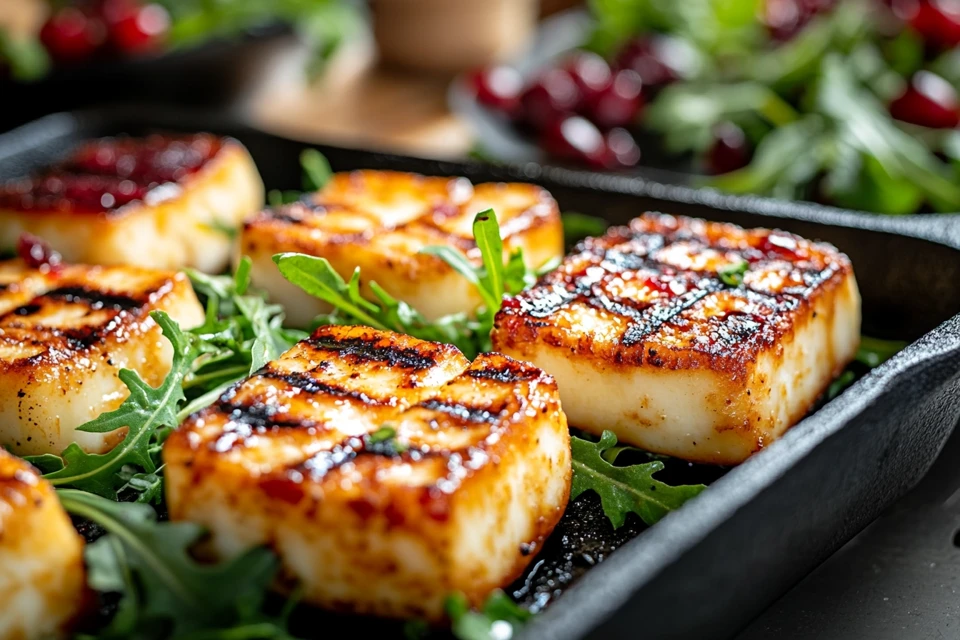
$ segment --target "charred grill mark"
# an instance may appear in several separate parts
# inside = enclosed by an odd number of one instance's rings
[[[117,311],[131,311],[141,308],[145,302],[123,294],[112,294],[81,286],[68,286],[54,289],[45,293],[42,297],[74,304],[84,304],[95,310],[100,310],[106,308],[111,308]]]
[[[278,415],[279,411],[276,406],[259,403],[248,405],[235,403],[231,401],[224,401],[222,397],[217,406],[217,410],[224,414],[230,423],[247,426],[259,430],[268,430],[274,428],[304,428],[316,426],[312,421],[305,419],[287,415]]]
[[[365,393],[320,381],[303,372],[284,372],[267,369],[259,373],[259,377],[278,381],[311,395],[328,395],[340,398],[347,398],[354,399],[369,405],[395,405],[395,398],[384,400],[371,397]]]
[[[338,351],[341,358],[351,358],[364,362],[380,362],[392,367],[397,367],[413,370],[423,370],[428,369],[436,364],[436,358],[430,353],[423,353],[415,348],[394,346],[390,344],[380,345],[382,338],[367,339],[362,337],[340,339],[327,335],[315,335],[306,341],[314,348]]]
[[[497,422],[499,415],[503,409],[493,412],[488,408],[474,407],[464,404],[444,401],[437,399],[431,399],[418,404],[417,406],[428,410],[446,414],[464,422],[479,424],[493,424]]]
[[[631,324],[625,331],[621,341],[624,346],[630,347],[643,341],[645,337],[655,332],[664,324],[669,322],[707,296],[712,293],[723,289],[724,284],[716,280],[703,280],[697,284],[697,288],[687,292],[667,301],[664,305],[653,307],[646,312],[641,321]]]
[[[21,316],[27,316],[36,314],[42,307],[42,305],[30,303],[17,308],[8,313],[12,315]]]
[[[496,365],[482,368],[473,368],[466,371],[466,375],[474,379],[489,380],[502,383],[516,383],[535,379],[541,375],[539,371],[525,367],[514,361],[507,361]]]

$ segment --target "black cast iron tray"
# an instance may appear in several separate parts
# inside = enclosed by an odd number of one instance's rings
[[[780,440],[729,472],[680,465],[666,470],[682,482],[717,479],[705,493],[648,530],[634,519],[614,533],[589,494],[575,501],[531,569],[511,590],[527,604],[548,605],[521,633],[522,638],[729,638],[924,477],[960,416],[960,216],[874,217],[830,208],[665,185],[636,178],[600,175],[535,165],[497,166],[441,162],[317,145],[337,171],[366,167],[466,176],[475,181],[510,179],[536,182],[550,189],[564,210],[575,210],[623,222],[647,209],[778,228],[834,243],[851,257],[863,295],[864,334],[912,341],[911,345],[794,427]],[[122,133],[205,130],[236,137],[250,149],[268,188],[293,189],[300,187],[299,151],[310,145],[202,114],[139,109],[52,115],[0,136],[0,180],[23,174],[57,157],[82,139]],[[307,626],[329,632],[339,618],[317,625],[315,616]],[[381,623],[349,620],[353,631]],[[616,549],[615,560],[597,563]]]

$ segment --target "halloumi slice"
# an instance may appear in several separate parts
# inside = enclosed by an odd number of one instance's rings
[[[166,312],[185,329],[201,324],[205,314],[186,276],[181,273],[129,267],[66,265],[59,268],[30,269],[19,259],[0,263],[0,445],[20,455],[58,453],[75,441],[87,452],[101,453],[110,449],[125,435],[125,430],[102,434],[78,432],[75,428],[120,405],[129,392],[117,375],[122,368],[134,369],[150,386],[159,386],[171,366],[172,348],[149,313],[157,309]]]
[[[164,444],[167,501],[172,519],[196,521],[211,532],[213,550],[221,557],[232,557],[255,545],[269,544],[281,557],[284,577],[301,585],[304,601],[339,610],[392,617],[442,618],[444,597],[459,590],[478,605],[491,590],[515,579],[557,523],[567,503],[571,478],[569,435],[553,379],[533,366],[496,354],[481,355],[471,364],[455,347],[362,327],[326,326],[223,395],[214,405],[190,417]],[[395,431],[395,439],[376,441],[384,428]]]
[[[13,247],[24,231],[43,238],[70,263],[126,265],[168,269],[194,268],[216,274],[228,266],[235,236],[244,220],[259,211],[264,201],[264,186],[251,156],[239,142],[206,134],[174,137],[155,135],[144,138],[107,138],[84,143],[58,164],[34,176],[11,181],[0,186],[0,247]]]
[[[492,338],[495,350],[535,363],[556,378],[570,425],[598,434],[612,429],[622,442],[692,461],[721,464],[736,464],[776,439],[806,414],[831,382],[856,355],[861,321],[860,298],[850,259],[828,244],[812,242],[788,233],[647,213],[626,226],[613,228],[604,237],[584,240],[557,270],[543,277],[535,287],[506,302],[496,319]],[[717,273],[741,264],[746,268],[740,287],[724,283]]]
[[[238,252],[252,259],[252,282],[285,307],[288,323],[306,327],[317,314],[329,312],[331,308],[284,279],[271,259],[275,253],[298,252],[326,258],[344,279],[349,279],[357,266],[361,268],[362,294],[375,300],[367,284],[373,280],[393,296],[412,305],[429,320],[453,313],[472,313],[483,302],[473,286],[439,258],[418,252],[429,245],[447,245],[465,253],[474,264],[481,265],[480,254],[473,239],[472,224],[475,214],[493,207],[499,221],[506,251],[522,248],[527,264],[536,267],[563,256],[563,230],[557,204],[547,191],[532,184],[473,184],[465,178],[445,178],[386,171],[359,171],[335,174],[323,189],[294,204],[264,211],[244,226]]]
[[[0,449],[0,604],[0,640],[28,640],[63,637],[85,602],[86,586],[83,559],[83,542],[59,502],[51,485],[42,479],[29,464]]]

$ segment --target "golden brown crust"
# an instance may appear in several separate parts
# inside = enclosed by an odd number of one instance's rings
[[[830,245],[811,242],[793,234],[763,229],[748,230],[729,224],[649,213],[622,227],[611,228],[603,237],[584,240],[557,270],[542,277],[535,287],[506,302],[496,320],[493,336],[495,349],[524,351],[524,346],[540,342],[565,349],[571,354],[600,359],[608,367],[646,366],[669,370],[708,369],[742,378],[759,353],[777,344],[822,296],[830,296],[853,273],[849,259]],[[744,261],[749,265],[741,287],[727,286],[718,275],[718,270]],[[606,327],[602,333],[575,331],[583,313],[590,314]]]
[[[495,207],[505,244],[509,248],[518,237],[529,234],[538,239],[529,241],[547,253],[559,253],[563,245],[558,205],[547,191],[534,185],[493,183],[473,185],[465,178],[428,177],[410,173],[383,171],[356,171],[336,174],[324,189],[296,203],[264,211],[245,224],[240,251],[247,255],[257,254],[264,245],[274,252],[290,251],[325,256],[333,262],[364,250],[380,255],[386,268],[398,271],[411,280],[428,273],[432,276],[452,271],[447,264],[434,256],[416,253],[418,248],[434,245],[448,245],[458,248],[479,266],[480,258],[470,225],[475,214],[491,206]]]
[[[224,394],[214,405],[194,415],[170,438],[167,449],[189,447],[194,483],[199,483],[231,454],[275,438],[313,453],[290,464],[276,465],[255,475],[254,480],[267,497],[297,505],[307,500],[307,510],[319,507],[323,495],[338,494],[347,480],[357,489],[349,504],[361,517],[386,516],[392,527],[419,530],[424,514],[441,522],[449,516],[451,496],[461,484],[493,465],[528,435],[513,432],[530,411],[549,415],[560,411],[554,380],[537,368],[498,354],[481,355],[458,376],[436,389],[422,375],[448,359],[461,368],[465,362],[455,348],[361,327],[322,327],[295,348],[294,356],[318,364],[308,371],[275,362]],[[362,427],[322,419],[328,405],[332,414],[342,415],[344,405],[371,418],[370,426],[392,425],[406,449],[399,453],[371,442],[361,434],[344,433],[344,429]],[[399,373],[393,389],[365,389],[359,380],[364,367],[389,367]],[[356,370],[357,377],[346,383],[331,382],[324,372],[333,358]],[[416,483],[393,481],[391,471],[415,467]],[[550,531],[556,522],[543,522],[542,531]]]
[[[128,267],[92,267],[81,265],[70,265],[54,269],[29,269],[19,259],[0,263],[0,345],[5,355],[0,358],[0,372],[5,373],[62,364],[91,353],[103,351],[104,344],[123,344],[156,325],[148,316],[153,309],[164,309],[166,297],[172,293],[183,294],[191,288],[185,274]]]

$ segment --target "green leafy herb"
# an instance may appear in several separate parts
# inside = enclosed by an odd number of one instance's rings
[[[126,465],[132,465],[150,473],[156,472],[156,463],[149,451],[155,434],[161,427],[172,427],[178,424],[177,411],[179,404],[184,398],[182,384],[199,350],[198,340],[191,334],[183,332],[167,314],[161,311],[153,311],[151,315],[173,347],[173,358],[170,372],[159,387],[154,388],[145,383],[134,370],[122,369],[118,375],[130,392],[128,398],[115,410],[103,414],[78,428],[79,431],[91,433],[110,433],[125,427],[129,429],[124,439],[109,452],[102,454],[85,453],[75,442],[68,446],[59,457],[49,454],[27,458],[45,472],[44,477],[56,487],[73,486],[114,500],[119,489],[129,481],[117,473]]]
[[[376,329],[401,332],[421,339],[454,344],[469,358],[490,350],[490,333],[495,314],[499,310],[504,293],[516,294],[535,282],[538,273],[527,270],[520,250],[512,252],[504,265],[502,241],[496,217],[492,211],[484,211],[475,216],[474,231],[483,267],[477,268],[462,254],[449,247],[426,247],[423,252],[441,258],[476,287],[484,303],[473,318],[463,314],[455,314],[430,322],[409,305],[394,298],[375,282],[367,283],[374,299],[368,299],[361,294],[359,269],[355,270],[350,280],[346,282],[324,258],[295,253],[277,254],[273,258],[283,276],[309,294],[331,305],[335,312],[317,318],[316,324],[362,324]]]
[[[575,436],[571,437],[573,461],[573,476],[571,501],[587,490],[592,490],[599,495],[603,510],[615,528],[622,526],[628,513],[636,513],[646,525],[653,525],[668,513],[678,508],[705,489],[705,485],[691,485],[671,486],[654,479],[653,475],[664,468],[663,462],[658,460],[631,466],[615,466],[603,457],[604,452],[616,446],[617,439],[613,432],[604,431],[599,442],[595,443]]]
[[[267,194],[267,204],[272,207],[277,207],[296,202],[306,193],[313,193],[323,188],[331,178],[333,174],[329,162],[322,153],[315,149],[305,149],[300,153],[301,179],[302,190],[270,190]]]
[[[231,561],[218,564],[200,564],[190,555],[190,548],[204,533],[199,526],[184,522],[157,522],[154,510],[146,504],[116,503],[86,492],[68,489],[58,491],[61,502],[68,513],[88,519],[102,526],[108,534],[87,547],[86,556],[90,586],[99,591],[120,593],[122,597],[115,618],[99,633],[100,638],[159,637],[191,638],[238,637],[234,635],[215,635],[219,631],[257,628],[260,633],[241,637],[288,639],[285,616],[271,617],[263,613],[265,596],[279,565],[275,554],[264,548],[254,548]]]
[[[25,82],[33,81],[41,78],[48,73],[51,63],[49,56],[37,37],[14,37],[5,29],[0,26],[0,62],[5,61],[9,66],[12,76],[17,80]]]
[[[721,267],[717,272],[718,276],[723,283],[732,287],[738,287],[742,285],[744,274],[749,270],[749,264],[745,259],[738,262],[729,264]]]
[[[487,598],[480,612],[471,609],[465,595],[458,593],[449,596],[445,603],[445,609],[451,621],[453,635],[460,640],[502,640],[511,638],[522,625],[532,618],[533,614],[515,603],[502,590],[495,590]]]
[[[907,346],[907,342],[903,341],[886,340],[865,336],[861,336],[861,342],[856,357],[857,361],[871,368],[875,368],[903,349]]]
[[[565,244],[568,248],[573,246],[578,242],[588,237],[594,237],[603,235],[610,224],[604,219],[575,212],[564,212],[561,216],[563,227]]]
[[[300,163],[303,171],[302,180],[305,191],[317,191],[323,188],[333,175],[330,165],[326,158],[317,149],[306,149],[300,155]]]
[[[191,331],[203,344],[202,354],[196,361],[185,381],[185,388],[191,392],[191,397],[222,387],[258,370],[267,362],[276,358],[300,339],[306,337],[304,333],[286,329],[282,326],[284,318],[282,308],[278,305],[268,304],[262,293],[249,291],[251,263],[246,256],[239,263],[233,276],[212,276],[191,270],[187,271],[195,289],[206,301],[205,323]]]
[[[202,228],[209,231],[221,234],[231,241],[239,235],[239,228],[236,226],[232,226],[216,219],[215,221],[202,225]]]
[[[854,371],[848,369],[845,371],[830,384],[826,393],[826,398],[828,401],[833,399],[838,396],[841,392],[853,383],[856,379],[856,375]]]

